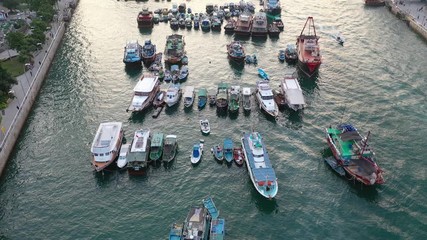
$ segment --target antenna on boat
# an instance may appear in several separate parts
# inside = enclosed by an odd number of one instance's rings
[[[368,133],[365,139],[362,139],[362,140],[364,144],[361,151],[360,156],[362,158],[363,158],[363,154],[366,149],[368,141],[370,135],[370,131],[368,131]]]

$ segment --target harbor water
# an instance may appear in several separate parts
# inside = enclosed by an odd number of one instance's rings
[[[318,76],[313,79],[299,78],[308,106],[302,112],[282,111],[277,121],[269,119],[254,105],[249,115],[218,115],[214,108],[185,111],[183,104],[162,112],[157,119],[151,117],[152,109],[144,114],[132,114],[125,111],[131,99],[133,88],[145,69],[126,69],[122,61],[125,41],[151,39],[158,51],[163,51],[167,36],[175,32],[166,23],[159,23],[150,31],[139,31],[135,18],[143,6],[152,10],[171,6],[172,2],[151,0],[144,2],[105,0],[80,0],[47,78],[19,139],[0,184],[0,239],[166,239],[172,222],[182,222],[191,206],[201,204],[204,197],[211,194],[226,223],[226,239],[426,239],[427,232],[426,152],[424,146],[427,133],[426,83],[427,71],[427,43],[384,7],[369,8],[360,0],[282,0],[282,17],[285,28],[278,39],[241,39],[248,54],[257,54],[258,66],[249,65],[239,68],[227,61],[226,45],[236,38],[222,32],[206,32],[182,29],[176,32],[185,36],[190,75],[184,84],[215,90],[220,81],[254,89],[258,76],[257,67],[261,67],[269,74],[271,86],[276,90],[285,72],[295,68],[277,60],[278,51],[295,42],[308,16],[313,15],[323,57]],[[151,166],[145,176],[129,176],[126,171],[113,171],[95,175],[90,164],[90,145],[101,121],[123,121],[128,142],[136,129],[143,128],[179,136],[179,151],[177,158],[170,166]],[[384,170],[385,184],[377,187],[362,186],[337,175],[322,159],[331,155],[324,137],[324,127],[350,121],[364,134],[371,130],[370,142],[375,151],[378,163]],[[275,199],[269,200],[260,196],[253,187],[246,168],[216,163],[208,149],[229,136],[237,145],[244,131],[258,130],[263,136],[279,181],[279,191]],[[205,139],[205,151],[200,164],[192,166],[190,162],[191,147],[201,139]],[[206,1],[186,1],[194,12],[204,12],[207,3],[224,4],[220,0]],[[202,136],[198,123],[200,118],[208,118],[211,124],[211,135]],[[331,37],[339,31],[346,41],[342,47]],[[253,0],[258,11],[260,2]]]

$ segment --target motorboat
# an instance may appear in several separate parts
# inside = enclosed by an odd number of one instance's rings
[[[233,160],[233,142],[230,138],[226,138],[225,140],[224,138],[223,149],[224,153],[224,157],[227,162],[227,163],[231,163]]]
[[[142,111],[148,108],[153,102],[156,95],[160,89],[158,76],[147,73],[144,73],[134,88],[134,93],[130,104],[127,111],[137,112]]]
[[[278,184],[276,175],[274,170],[270,161],[268,152],[264,143],[264,141],[259,132],[251,132],[249,133],[244,133],[241,141],[245,158],[246,165],[249,173],[250,178],[255,188],[260,195],[266,198],[271,199],[277,195],[278,191]]]
[[[269,82],[264,80],[264,81],[257,81],[256,99],[258,102],[260,109],[270,116],[277,118],[279,113],[277,104],[274,100],[274,96],[272,90],[269,85]]]
[[[208,134],[210,133],[210,125],[208,119],[203,119],[201,120],[200,121],[200,128],[202,133],[207,135]]]
[[[233,158],[236,164],[236,165],[241,166],[242,166],[245,160],[244,159],[244,155],[242,147],[234,147],[233,152]]]
[[[238,112],[240,104],[240,86],[231,86],[230,88],[229,95],[229,99],[228,110],[232,113],[234,113]]]
[[[139,12],[137,18],[138,27],[141,28],[152,28],[153,26],[153,15],[152,11],[149,11],[148,8],[143,8],[142,11]]]
[[[186,23],[184,18],[182,17],[181,16],[178,20],[178,24],[179,28],[184,29],[186,27]]]
[[[211,221],[210,231],[209,235],[209,239],[222,240],[225,238],[225,219],[219,218]]]
[[[383,171],[377,164],[374,159],[374,153],[369,144],[368,143],[370,133],[365,137],[360,134],[357,128],[350,124],[344,123],[334,127],[331,126],[325,129],[326,139],[335,159],[324,160],[338,173],[344,169],[343,177],[347,174],[351,177],[349,179],[358,181],[366,185],[384,184]]]
[[[273,16],[282,14],[281,13],[281,7],[280,0],[264,0],[264,12],[268,14]]]
[[[176,34],[172,34],[167,37],[167,39],[164,54],[164,58],[166,63],[173,64],[180,63],[182,58],[185,54],[185,43],[184,38],[182,35]]]
[[[207,17],[206,17],[201,21],[200,26],[203,31],[210,31],[211,27],[211,22],[209,18]]]
[[[170,24],[171,29],[176,30],[179,28],[179,23],[177,19],[175,18],[173,18],[171,19],[169,24]]]
[[[308,17],[306,22],[299,36],[298,35],[296,46],[297,44],[298,63],[299,67],[304,73],[310,77],[318,70],[321,64],[321,57],[319,43],[319,38],[316,34],[316,31],[314,23],[313,17]]]
[[[260,68],[256,69],[258,70],[258,73],[260,77],[264,80],[268,80],[267,81],[269,80],[269,76],[268,75],[264,70],[265,69]]]
[[[198,18],[194,17],[193,23],[193,27],[196,31],[197,30],[200,28],[200,19],[197,17]]]
[[[122,143],[123,135],[122,122],[106,122],[100,124],[96,133],[93,141],[91,147],[92,158],[91,161],[93,168],[94,166],[95,171],[99,172],[103,170],[113,162],[117,158]]]
[[[234,19],[230,19],[226,24],[224,27],[224,30],[226,34],[231,33],[229,34],[234,33],[234,30],[236,25],[236,21]]]
[[[234,41],[227,45],[227,51],[229,59],[236,61],[241,63],[245,61],[245,57],[246,57],[244,48],[242,44],[238,41]]]
[[[282,20],[280,16],[276,16],[273,20],[273,23],[277,25],[276,26],[280,29],[278,30],[282,31],[284,30],[284,25]]]
[[[147,39],[149,40],[145,40],[145,42],[142,48],[142,61],[145,63],[143,64],[149,65],[155,60],[156,56],[156,45],[152,44],[151,40]]]
[[[200,162],[203,152],[204,140],[200,140],[200,142],[196,144],[193,145],[192,154],[190,159],[192,164],[196,164]]]
[[[191,18],[190,19],[189,17],[185,19],[185,25],[187,29],[191,29],[193,25]]]
[[[252,15],[249,13],[244,12],[239,16],[234,29],[234,32],[236,36],[250,36],[252,28]]]
[[[131,148],[127,156],[128,163],[127,166],[128,173],[137,175],[144,174],[146,170],[148,162],[149,153],[150,139],[150,129],[140,129],[135,131],[133,139],[131,144]]]
[[[293,73],[286,73],[283,80],[281,82],[281,92],[284,96],[286,100],[286,103],[290,109],[296,111],[304,108],[306,104],[305,101],[304,97],[295,72]]]
[[[218,85],[216,97],[216,103],[217,109],[221,110],[224,109],[226,110],[228,106],[228,84],[224,83],[223,83],[218,84]]]
[[[216,105],[216,96],[217,92],[215,91],[210,91],[208,95],[208,102],[210,107],[211,105],[211,107]]]
[[[119,156],[117,160],[117,164],[118,168],[122,169],[123,168],[127,165],[127,155],[129,151],[130,147],[130,144],[122,144],[122,147],[121,145]]]
[[[177,103],[178,103],[181,97],[181,91],[180,84],[170,84],[166,92],[166,97],[165,101],[168,107],[171,107]]]
[[[163,152],[163,156],[162,158],[163,162],[169,162],[173,160],[175,158],[178,148],[177,136],[175,135],[167,135],[165,138]]]
[[[195,93],[194,90],[194,86],[186,86],[184,89],[183,97],[184,99],[184,107],[189,108],[193,105]]]
[[[136,64],[140,65],[141,64],[142,56],[141,57],[142,46],[137,42],[139,41],[129,41],[124,48],[124,53],[123,62],[127,65]]]
[[[279,109],[282,109],[287,105],[285,96],[281,91],[277,91],[273,90],[274,100],[276,103]]]
[[[289,64],[293,64],[297,63],[298,59],[298,54],[296,49],[296,45],[294,44],[288,44],[285,50],[285,61]]]
[[[266,37],[268,33],[267,18],[267,16],[265,12],[258,12],[254,15],[253,20],[252,27],[251,31],[252,37]]]
[[[280,30],[275,23],[272,23],[268,25],[268,33],[270,37],[271,38],[275,38],[279,37],[281,31]]]
[[[244,110],[247,111],[251,111],[251,99],[252,93],[250,88],[246,87],[242,89],[242,105]]]
[[[164,141],[164,134],[160,132],[154,132],[151,140],[150,151],[149,155],[149,159],[152,161],[156,161],[161,159],[163,153]]]
[[[284,62],[286,58],[285,55],[285,50],[279,50],[279,52],[278,57],[279,61]]]
[[[224,154],[223,149],[221,145],[215,145],[211,150],[212,154],[213,154],[215,159],[220,162],[223,161],[224,157]]]
[[[207,92],[206,88],[200,88],[198,91],[198,107],[199,109],[203,109],[205,106],[207,102]]]
[[[184,65],[185,66],[182,66],[179,72],[178,79],[180,81],[184,81],[186,78],[187,80],[187,78],[189,74],[189,70],[188,66]]]
[[[214,31],[221,31],[221,24],[222,26],[221,20],[217,17],[213,17],[211,23],[211,29]]]
[[[155,97],[153,102],[153,106],[156,108],[159,107],[164,106],[165,103],[166,91],[162,90],[158,92]]]

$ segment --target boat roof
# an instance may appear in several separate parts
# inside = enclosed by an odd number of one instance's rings
[[[264,96],[269,96],[273,95],[271,87],[269,85],[268,81],[259,81],[258,84],[258,89],[261,95]]]
[[[130,144],[124,144],[121,146],[120,153],[119,155],[121,156],[125,156],[127,153],[130,147]]]
[[[151,92],[158,83],[158,77],[153,75],[143,75],[143,76],[139,82],[138,80],[138,82],[134,88],[134,92]]]
[[[133,141],[132,143],[131,152],[145,152],[147,147],[149,135],[150,135],[150,130],[148,129],[140,129],[135,132]]]
[[[363,139],[359,132],[357,131],[349,131],[347,132],[346,132],[339,134],[340,138],[344,141],[361,141]]]
[[[232,150],[233,146],[233,142],[230,138],[226,138],[225,140],[224,138],[224,149],[229,149],[231,148]]]
[[[194,91],[194,86],[186,86],[184,89],[184,98],[189,97],[193,97]]]
[[[206,88],[200,88],[198,91],[198,96],[207,96],[207,92]]]
[[[261,136],[257,131],[252,133],[245,133],[243,139],[244,148],[247,152],[246,156],[248,157],[248,161],[252,172],[253,172],[254,180],[257,181],[275,181],[276,179],[275,171],[272,167],[267,150],[266,149]],[[264,161],[265,166],[261,168],[257,168],[255,165],[255,160],[251,151],[254,148],[249,145],[249,138],[254,139],[251,141],[254,145],[255,148],[262,148]]]
[[[122,127],[122,122],[106,122],[100,124],[97,131],[92,144],[91,151],[94,153],[99,151],[97,150],[105,149],[101,151],[104,152],[106,147],[107,148],[111,148],[118,139],[119,138]]]
[[[155,132],[153,135],[151,143],[151,146],[154,147],[158,146],[159,147],[163,145],[164,134],[160,132]]]
[[[251,95],[251,89],[248,87],[244,87],[242,90],[243,95]]]
[[[228,89],[228,84],[226,83],[219,83],[218,85],[218,89]]]

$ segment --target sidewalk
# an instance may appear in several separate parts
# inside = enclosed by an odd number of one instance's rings
[[[22,104],[28,93],[36,76],[36,74],[43,64],[50,64],[49,62],[45,63],[44,60],[50,45],[55,38],[61,24],[64,10],[68,8],[70,2],[76,2],[76,0],[59,0],[56,5],[57,13],[58,17],[50,25],[51,29],[46,32],[46,41],[42,47],[42,49],[34,54],[34,64],[31,69],[28,70],[23,74],[17,77],[17,84],[13,86],[11,90],[13,90],[15,94],[16,98],[9,102],[8,107],[2,110],[1,109],[2,118],[0,126],[0,152],[4,145],[5,137],[10,130],[14,121],[14,120],[18,113],[20,108],[22,108]]]
[[[420,25],[426,29],[427,25],[427,3],[425,2],[421,2],[418,0],[394,0],[394,5],[402,11],[402,12],[407,14],[413,17],[414,21],[415,21]]]

